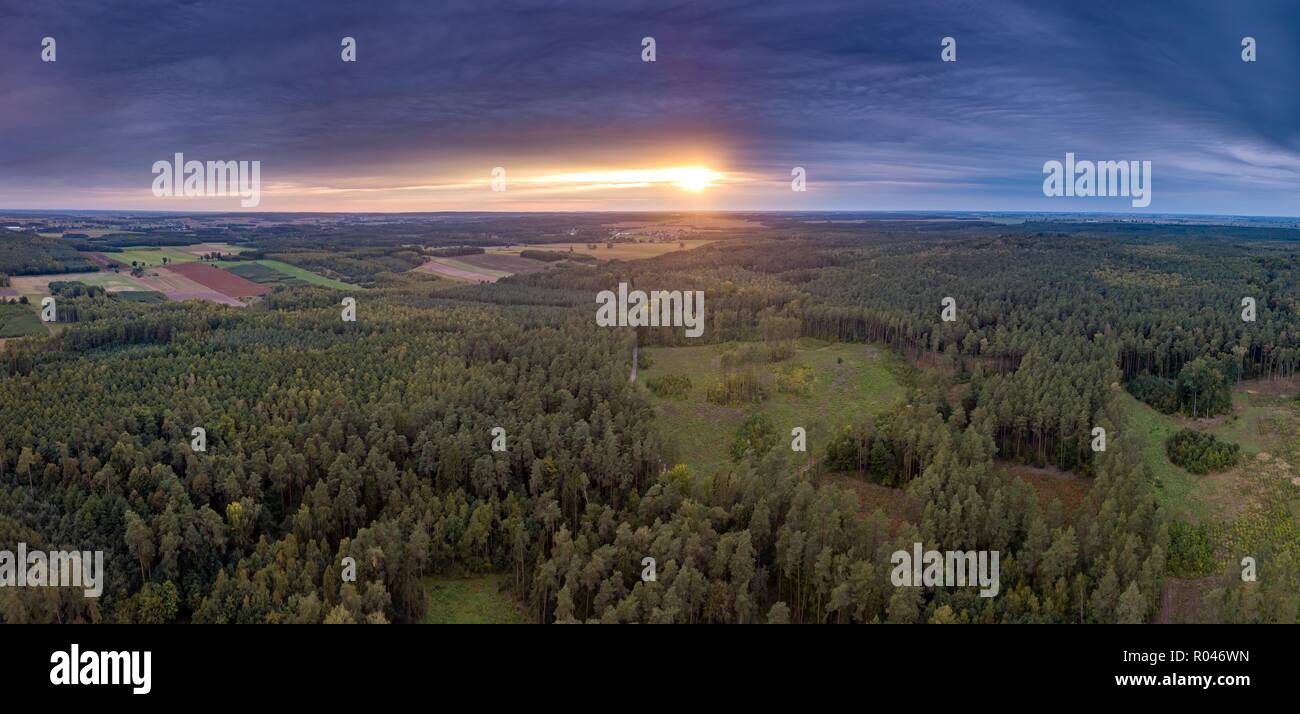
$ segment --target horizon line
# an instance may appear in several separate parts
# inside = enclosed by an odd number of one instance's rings
[[[1300,215],[1280,214],[1247,214],[1212,212],[1166,212],[1162,213],[1098,211],[1049,211],[1025,209],[992,210],[988,209],[859,209],[845,208],[823,209],[615,209],[518,211],[486,210],[396,211],[209,211],[205,210],[193,211],[162,209],[24,208],[0,208],[0,214],[21,213],[41,214],[64,213],[116,213],[142,215],[211,216],[324,215],[408,216],[431,215],[581,215],[604,214],[702,214],[791,215],[841,213],[850,214],[960,214],[1070,216],[1099,216],[1141,218],[1180,217],[1261,218],[1300,220]]]

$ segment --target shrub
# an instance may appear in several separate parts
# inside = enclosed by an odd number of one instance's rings
[[[747,417],[735,434],[731,448],[731,455],[734,461],[739,461],[747,455],[760,457],[768,452],[776,445],[778,438],[777,432],[771,421],[765,414],[755,413]]]
[[[1201,577],[1212,574],[1215,568],[1213,554],[1208,535],[1208,529],[1204,524],[1193,525],[1180,521],[1176,521],[1170,524],[1170,547],[1168,561],[1169,573],[1177,577]]]
[[[752,369],[738,372],[729,372],[725,374],[722,380],[709,386],[706,393],[706,397],[710,402],[724,406],[761,402],[768,397],[768,390],[762,383],[757,372]]]
[[[786,365],[777,369],[775,375],[776,390],[779,392],[803,396],[810,396],[815,379],[813,369],[800,365]]]
[[[664,376],[647,380],[646,387],[657,396],[661,398],[682,400],[689,397],[692,386],[690,378],[683,375],[664,375]]]
[[[1240,447],[1234,443],[1222,441],[1210,434],[1206,434],[1189,429],[1183,429],[1168,438],[1166,442],[1166,453],[1171,462],[1195,474],[1204,474],[1230,469],[1238,463],[1240,456]]]

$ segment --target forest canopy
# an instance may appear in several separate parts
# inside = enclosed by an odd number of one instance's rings
[[[311,287],[279,287],[255,307],[231,308],[194,302],[143,303],[63,285],[58,332],[8,343],[0,355],[0,541],[105,550],[109,578],[102,598],[90,601],[59,590],[0,590],[0,618],[7,622],[413,622],[428,601],[420,579],[437,574],[502,573],[511,600],[534,622],[1144,622],[1156,614],[1170,562],[1170,523],[1140,457],[1145,441],[1120,407],[1123,385],[1149,402],[1198,417],[1222,411],[1225,390],[1238,379],[1294,376],[1299,361],[1296,299],[1300,265],[1286,242],[1241,244],[1183,230],[1126,234],[1086,224],[1001,226],[982,222],[807,226],[781,217],[744,236],[647,260],[556,266],[489,285],[448,285],[403,275],[425,257],[385,228],[372,245],[258,230],[250,241],[276,259],[365,284],[356,322],[340,321],[337,292]],[[783,363],[791,339],[870,343],[909,360],[917,372],[903,404],[833,435],[822,454],[792,454],[787,435],[757,416],[717,447],[730,464],[715,476],[674,461],[655,422],[654,395],[690,391],[683,383],[630,381],[634,345],[686,345],[681,328],[604,329],[594,325],[592,296],[620,282],[707,291],[705,343],[754,342],[764,347],[730,353],[722,379],[704,387],[715,404],[753,405],[772,395],[755,366]],[[889,582],[890,553],[916,543],[948,550],[999,550],[1003,563],[1000,595],[983,599],[971,588],[897,588]],[[1070,511],[1007,473],[1006,463],[1067,472],[1086,481],[1086,496]],[[848,472],[892,493],[892,510],[865,505],[833,472]],[[1182,436],[1175,451],[1190,464],[1221,463],[1227,449]],[[1179,532],[1179,570],[1200,570],[1196,536]],[[1258,296],[1259,320],[1243,323],[1236,308],[1243,293]],[[812,375],[781,367],[781,390],[801,390]],[[1153,286],[1142,281],[1153,269],[1181,278]],[[944,297],[955,298],[956,320],[939,319]],[[1098,426],[1111,435],[1104,452],[1091,447]],[[191,448],[194,427],[206,429],[206,451]],[[356,581],[342,579],[345,557],[358,564]],[[655,580],[641,578],[647,556],[659,564]],[[492,449],[496,427],[505,433],[505,450]]]

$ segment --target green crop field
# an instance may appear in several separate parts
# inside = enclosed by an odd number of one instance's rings
[[[8,338],[19,337],[48,333],[45,327],[41,322],[34,306],[15,303],[2,303],[0,307],[0,338]]]
[[[127,291],[119,292],[115,294],[117,298],[125,301],[150,304],[166,302],[166,297],[163,293],[155,291],[138,290],[136,291]]]
[[[291,287],[308,285],[305,281],[300,280],[285,273],[266,266],[254,261],[221,261],[217,264],[222,268],[234,274],[262,285]]]
[[[358,290],[359,287],[321,276],[301,268],[276,260],[263,259],[254,261],[217,261],[217,265],[235,274],[259,284],[293,286],[308,284],[340,290]]]
[[[499,574],[486,576],[463,578],[425,578],[422,582],[429,595],[428,606],[421,622],[425,624],[524,624],[524,619],[508,595],[498,590],[505,578]]]
[[[795,355],[784,362],[758,365],[769,379],[784,365],[809,367],[814,381],[810,393],[799,396],[770,389],[770,396],[758,405],[737,407],[716,405],[705,398],[709,383],[720,381],[720,354],[728,345],[645,349],[653,364],[638,373],[638,383],[671,374],[689,377],[692,383],[689,398],[681,400],[652,397],[656,406],[657,420],[665,443],[676,447],[675,459],[690,466],[696,474],[714,473],[730,462],[729,449],[734,433],[750,412],[763,412],[770,418],[785,449],[789,447],[793,427],[804,427],[808,436],[808,454],[820,457],[831,436],[845,426],[858,423],[867,416],[881,413],[903,398],[905,391],[899,376],[906,368],[901,359],[889,351],[868,345],[801,340]]]
[[[101,287],[111,292],[143,291],[143,286],[130,276],[127,271],[115,272],[105,270],[100,272],[79,274],[68,276],[67,282],[79,282],[87,285]]]
[[[163,265],[163,257],[167,258],[169,263],[175,263],[192,262],[198,260],[198,256],[190,254],[174,248],[128,248],[119,253],[110,254],[113,258],[127,264],[138,263],[148,267],[154,267]]]

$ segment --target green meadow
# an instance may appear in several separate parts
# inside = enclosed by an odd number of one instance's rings
[[[500,575],[461,578],[426,578],[421,581],[429,594],[428,606],[421,624],[524,624],[525,620],[508,595],[499,590],[506,576]]]
[[[24,305],[16,303],[0,303],[0,338],[11,338],[42,334],[47,334],[47,330],[40,320],[37,312],[37,308],[31,305]]]
[[[797,344],[795,355],[784,361],[756,365],[769,387],[769,397],[756,405],[724,406],[712,403],[706,397],[709,384],[721,381],[720,355],[729,347],[761,343],[734,343],[694,347],[644,348],[652,364],[638,373],[638,383],[672,374],[691,378],[691,389],[685,400],[653,396],[659,428],[672,460],[689,465],[696,474],[716,473],[732,461],[728,452],[736,431],[751,412],[766,413],[777,430],[778,448],[789,448],[792,428],[803,427],[808,436],[807,455],[820,456],[832,435],[845,426],[861,422],[865,417],[883,412],[903,398],[906,392],[900,380],[908,367],[892,352],[869,345],[825,342],[801,338]],[[778,370],[802,369],[811,375],[812,385],[806,394],[783,393],[772,386]]]
[[[1132,426],[1144,437],[1143,462],[1150,467],[1157,480],[1156,498],[1174,519],[1205,526],[1220,564],[1238,561],[1243,555],[1255,553],[1268,546],[1300,550],[1300,490],[1295,481],[1300,475],[1300,401],[1293,397],[1253,392],[1249,383],[1234,390],[1232,414],[1200,421],[1159,413],[1124,392],[1121,397]],[[1197,476],[1171,463],[1164,452],[1167,436],[1185,427],[1196,429],[1241,446],[1242,463],[1228,471]]]

